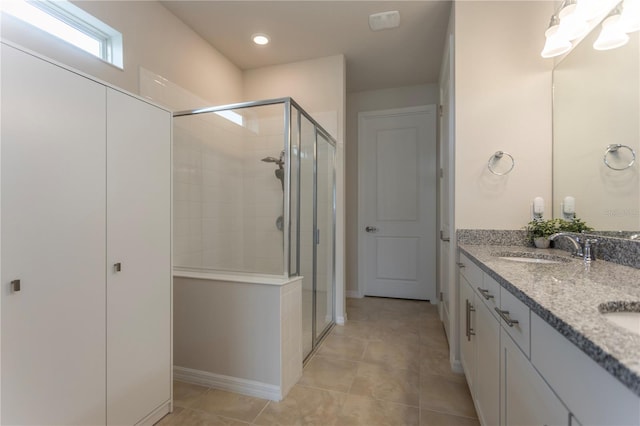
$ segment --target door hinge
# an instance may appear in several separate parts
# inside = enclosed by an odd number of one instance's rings
[[[440,302],[444,301],[443,300],[443,292],[440,292],[439,297]]]
[[[443,117],[443,105],[439,105],[439,116],[442,117]]]
[[[444,176],[444,172],[443,168],[440,168],[439,171],[440,178],[443,178]]]

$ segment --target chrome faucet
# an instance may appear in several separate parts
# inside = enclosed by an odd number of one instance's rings
[[[547,238],[552,241],[559,237],[565,237],[571,241],[575,249],[574,256],[583,257],[584,263],[590,263],[591,261],[596,259],[596,249],[598,241],[597,239],[592,239],[565,232],[560,232],[551,235]]]
[[[569,233],[564,232],[554,233],[547,238],[552,241],[559,237],[565,237],[570,240],[574,247],[576,251],[572,255],[579,256],[583,256],[583,248],[579,237],[575,235]]]

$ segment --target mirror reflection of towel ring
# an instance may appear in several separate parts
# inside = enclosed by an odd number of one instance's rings
[[[635,162],[636,158],[636,154],[634,150],[630,147],[626,145],[620,144],[610,144],[605,151],[604,158],[604,162],[606,166],[613,170],[620,171],[625,170],[631,167]],[[621,148],[625,148],[629,150],[632,155],[632,159],[629,164],[623,167],[619,168],[613,166],[609,163],[607,158],[610,153],[615,153]]]
[[[489,171],[495,175],[502,176],[507,174],[511,172],[515,165],[515,161],[512,155],[506,152],[502,151],[498,151],[488,159],[488,167]],[[503,158],[504,156],[508,156],[511,162],[511,166],[506,171],[502,172],[497,172],[493,167],[492,163]]]

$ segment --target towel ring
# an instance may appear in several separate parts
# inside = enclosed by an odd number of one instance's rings
[[[626,145],[620,144],[610,144],[605,151],[604,157],[603,159],[606,166],[613,170],[620,171],[625,170],[631,167],[635,162],[636,158],[636,154],[634,150],[630,147]],[[607,158],[608,154],[612,153],[616,153],[620,148],[625,148],[629,150],[632,155],[632,159],[629,164],[623,167],[619,168],[613,166],[609,163]]]
[[[515,161],[512,155],[506,152],[502,151],[498,151],[488,159],[488,167],[489,171],[495,175],[502,176],[507,174],[511,172],[515,165]],[[509,169],[501,173],[494,170],[492,163],[497,160],[502,159],[505,155],[509,157],[511,161],[511,165]]]

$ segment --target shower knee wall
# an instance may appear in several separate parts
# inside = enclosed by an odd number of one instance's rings
[[[174,377],[179,380],[272,400],[282,400],[302,375],[302,277],[287,279],[270,276],[227,276],[209,273],[183,273],[182,276],[174,274]]]

